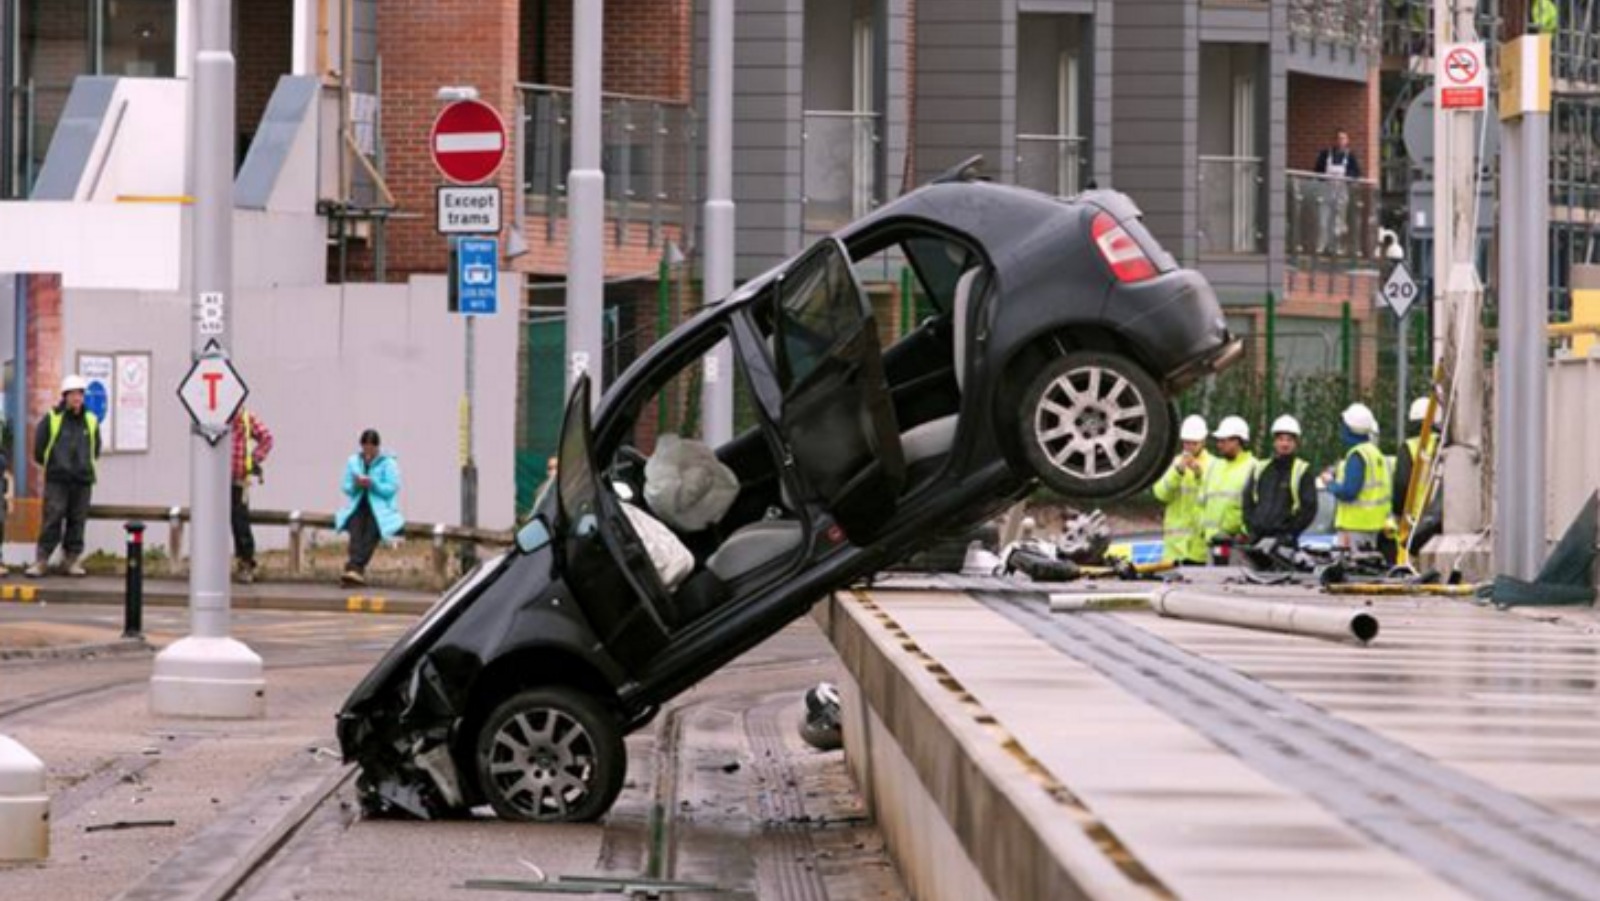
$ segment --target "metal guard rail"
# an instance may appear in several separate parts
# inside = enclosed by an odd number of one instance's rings
[[[401,531],[404,537],[503,546],[514,544],[514,532],[443,524],[432,525],[408,522]],[[132,520],[178,522],[189,522],[189,508],[133,505],[92,505],[89,512],[90,519],[123,521]],[[250,520],[253,524],[333,530],[335,517],[331,514],[295,511],[251,510]]]

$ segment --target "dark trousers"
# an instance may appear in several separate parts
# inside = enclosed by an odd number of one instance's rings
[[[58,546],[62,546],[67,556],[76,558],[82,554],[85,543],[84,534],[93,486],[46,480],[43,519],[38,548],[38,560],[42,563],[47,561]]]
[[[381,539],[380,531],[368,500],[363,498],[346,524],[346,529],[349,535],[349,552],[347,569],[360,573],[364,571],[371,559]]]
[[[233,485],[231,491],[231,515],[234,555],[240,561],[253,565],[255,561],[255,544],[250,519],[250,514],[245,486]]]

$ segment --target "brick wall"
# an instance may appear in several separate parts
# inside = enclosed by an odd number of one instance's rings
[[[443,272],[446,267],[446,242],[435,233],[435,188],[443,181],[429,155],[428,134],[441,105],[434,97],[440,85],[474,85],[483,99],[508,115],[516,108],[520,6],[519,0],[386,0],[378,5],[378,51],[384,60],[383,135],[388,154],[388,181],[403,211],[421,218],[394,220],[388,231],[389,278],[400,281],[418,272]],[[509,211],[515,175],[509,156],[498,177]]]
[[[604,11],[605,58],[603,64],[602,83],[605,91],[689,101],[691,53],[692,0],[606,0]],[[572,3],[561,0],[543,0],[546,4],[546,31],[543,42],[545,75],[547,84],[571,86]],[[523,18],[524,35],[520,69],[524,81],[534,81],[538,66],[538,43],[535,6],[542,0],[526,0]]]
[[[292,65],[293,8],[292,0],[250,0],[237,5],[237,127],[241,135],[254,134],[280,76],[288,73]],[[249,148],[242,146],[238,149],[241,155]]]
[[[1287,150],[1287,167],[1292,170],[1311,171],[1321,150],[1333,144],[1335,129],[1342,127],[1350,133],[1351,143],[1367,177],[1374,177],[1378,160],[1378,136],[1380,119],[1379,80],[1375,70],[1366,83],[1360,84],[1299,74],[1289,74]]]
[[[23,452],[31,453],[38,421],[60,400],[59,387],[64,374],[62,323],[62,297],[59,274],[35,274],[27,277],[28,309],[26,324],[26,354],[29,362],[26,447]],[[27,496],[38,497],[42,494],[42,474],[36,466],[31,468]]]

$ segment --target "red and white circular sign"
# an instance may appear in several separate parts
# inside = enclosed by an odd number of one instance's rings
[[[505,125],[499,114],[492,106],[477,100],[464,100],[451,103],[442,110],[436,119],[430,134],[430,149],[436,166],[445,178],[457,184],[477,184],[492,177],[504,160],[507,142]]]

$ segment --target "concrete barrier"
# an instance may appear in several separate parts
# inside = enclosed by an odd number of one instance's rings
[[[49,849],[49,798],[46,792],[44,764],[21,744],[6,736],[0,734],[0,861],[16,861],[39,860],[47,858]]]

